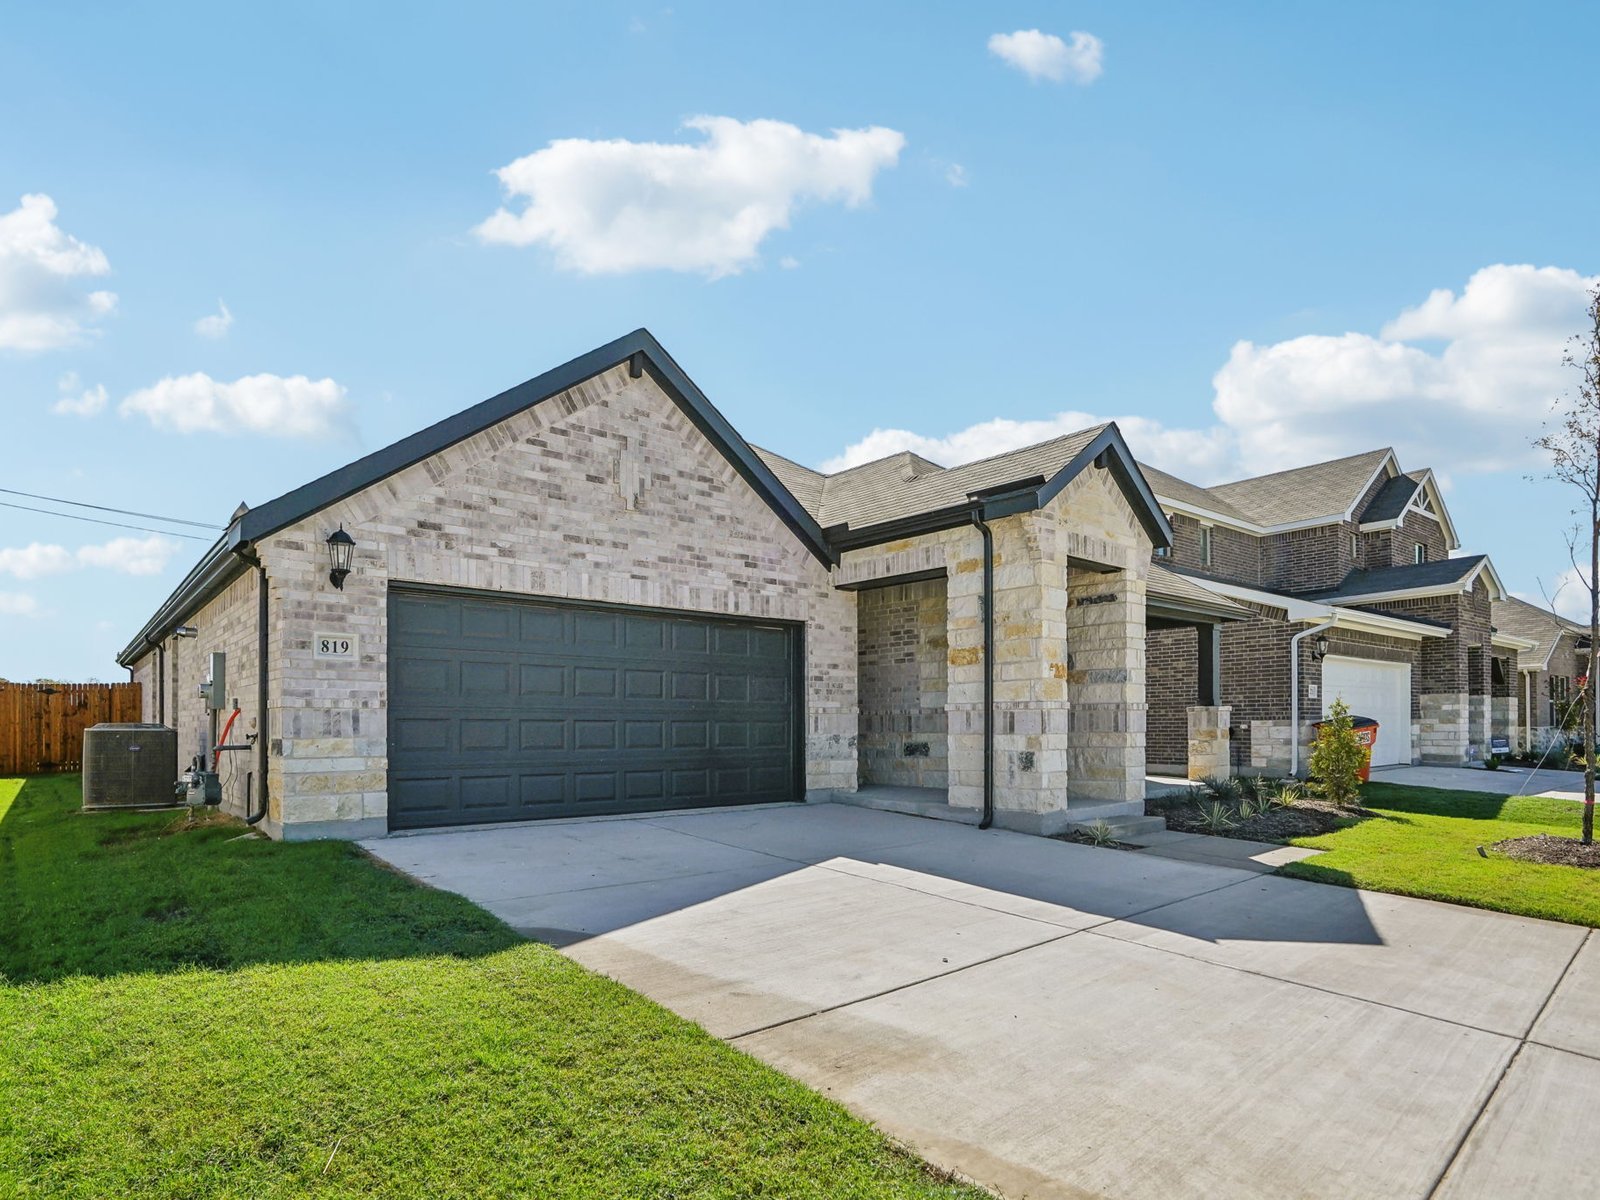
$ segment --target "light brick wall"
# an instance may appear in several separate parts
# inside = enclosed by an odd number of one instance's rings
[[[947,716],[948,643],[945,580],[936,579],[857,592],[859,641],[858,662],[860,701],[858,754],[860,780],[865,783],[945,789],[948,785]]]
[[[621,366],[427,459],[266,540],[260,551],[272,581],[272,649],[275,683],[272,829],[290,835],[381,832],[386,818],[387,593],[390,582],[411,582],[805,623],[806,787],[814,791],[855,788],[856,686],[855,597],[834,590],[825,569],[648,377],[632,380]],[[356,540],[355,570],[340,593],[328,584],[324,539],[341,522]],[[359,637],[359,662],[338,665],[314,659],[311,640],[318,631]]]
[[[258,702],[257,576],[253,568],[231,583],[220,595],[183,619],[198,630],[194,638],[169,637],[162,644],[165,654],[165,724],[178,732],[178,766],[184,770],[203,751],[210,762],[211,720],[198,688],[205,677],[212,650],[226,654],[226,707],[219,715],[214,729],[219,738],[236,701],[241,712],[228,737],[229,744],[246,744],[249,735],[262,735]],[[257,768],[257,755],[252,749],[217,755],[216,769],[223,784],[223,810],[241,817],[257,806],[250,786]],[[156,676],[158,657],[153,650],[135,664],[134,677],[142,683],[144,720],[160,722],[161,697]]]

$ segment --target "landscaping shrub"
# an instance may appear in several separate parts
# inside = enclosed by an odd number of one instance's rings
[[[1343,807],[1353,807],[1359,803],[1361,782],[1360,774],[1367,761],[1368,750],[1360,742],[1353,731],[1349,709],[1342,699],[1336,699],[1331,707],[1329,717],[1320,724],[1310,759],[1310,772],[1314,780],[1313,791],[1328,802]]]

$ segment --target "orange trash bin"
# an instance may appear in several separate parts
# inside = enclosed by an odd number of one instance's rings
[[[1350,720],[1356,739],[1366,750],[1365,759],[1360,773],[1362,783],[1370,782],[1371,759],[1380,727],[1379,722],[1372,718],[1350,715]],[[1318,732],[1326,722],[1313,722],[1313,729]]]

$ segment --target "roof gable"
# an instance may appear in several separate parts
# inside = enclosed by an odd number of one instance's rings
[[[1108,423],[948,469],[905,452],[826,475],[793,463],[767,451],[759,452],[772,468],[791,481],[836,548],[852,548],[884,537],[903,536],[907,523],[918,523],[930,529],[965,523],[977,507],[989,518],[1047,505],[1073,477],[1092,466],[1108,468],[1138,520],[1158,546],[1170,544],[1171,532],[1157,502],[1115,423]]]
[[[826,566],[835,561],[815,518],[682,370],[648,330],[641,328],[340,468],[243,514],[229,529],[230,547],[249,545],[361,490],[625,362],[635,378],[648,374],[807,548]]]
[[[1519,667],[1545,669],[1563,636],[1582,638],[1588,635],[1587,627],[1519,598],[1509,597],[1491,604],[1491,622],[1496,631],[1531,640],[1537,643],[1535,649],[1519,653]]]
[[[1324,518],[1337,519],[1350,512],[1379,474],[1393,461],[1393,452],[1387,448],[1223,484],[1207,489],[1212,496],[1225,500],[1256,523],[1266,527],[1299,524]]]

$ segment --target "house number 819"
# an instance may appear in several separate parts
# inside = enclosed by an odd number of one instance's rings
[[[347,635],[338,635],[318,632],[313,637],[314,657],[321,659],[349,660],[357,657],[357,642],[354,637]]]

